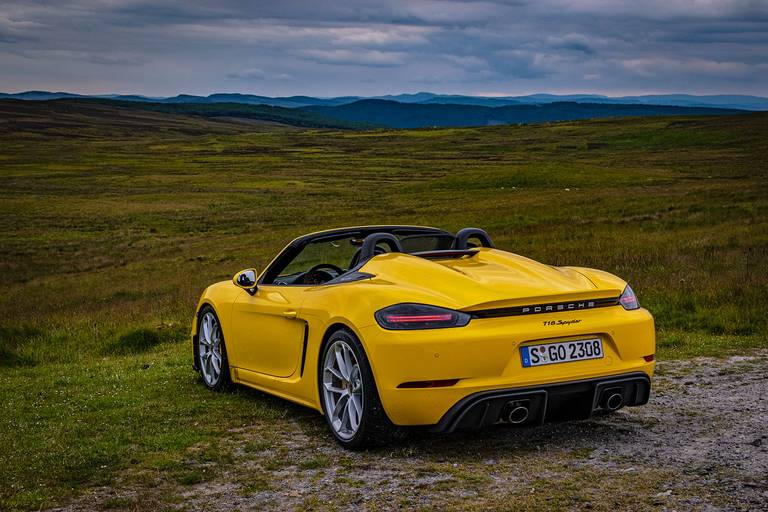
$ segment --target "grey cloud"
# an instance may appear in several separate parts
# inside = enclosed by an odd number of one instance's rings
[[[280,80],[289,80],[293,77],[286,73],[268,73],[259,68],[250,68],[227,73],[227,78],[235,80],[265,80],[269,79]]]
[[[752,77],[768,70],[768,63],[752,65],[741,62],[698,59],[680,60],[661,58],[640,58],[621,61],[622,66],[629,71],[640,76],[654,77],[659,76],[664,76],[672,72],[684,72],[691,76],[703,77],[728,75],[734,79],[742,79]]]
[[[435,92],[455,93],[596,92],[611,94],[654,92],[731,93],[768,94],[768,0],[613,0],[357,0],[353,2],[322,0],[243,1],[239,0],[60,0],[56,2],[8,0],[0,5],[0,90],[75,88],[84,92],[124,91],[147,94],[208,93],[236,87],[241,91],[262,94],[379,94],[403,91],[410,84],[429,84]],[[111,71],[106,77],[102,67],[109,65]]]
[[[82,57],[86,61],[97,64],[115,66],[138,66],[147,63],[149,59],[141,57],[137,57],[105,54],[87,54]]]
[[[233,79],[263,79],[267,77],[267,75],[262,69],[256,68],[250,68],[239,71],[227,73],[227,77]]]
[[[5,14],[0,9],[0,43],[11,44],[34,40],[34,31],[40,28],[39,24],[33,22],[18,20]]]
[[[382,66],[386,67],[399,65],[404,63],[405,54],[396,52],[388,52],[373,50],[366,50],[358,51],[343,49],[309,49],[296,52],[300,57],[306,59],[330,64],[343,65],[378,66]]]
[[[546,43],[554,49],[559,49],[575,51],[590,55],[596,54],[596,50],[592,47],[592,39],[586,35],[580,34],[567,34],[560,36],[553,36],[546,38]]]

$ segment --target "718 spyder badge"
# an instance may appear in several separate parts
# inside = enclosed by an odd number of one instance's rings
[[[574,319],[570,320],[551,320],[543,321],[543,325],[546,326],[564,325],[568,325],[575,324],[581,322],[581,319]]]

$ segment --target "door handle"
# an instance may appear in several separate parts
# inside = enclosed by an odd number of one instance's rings
[[[297,311],[293,310],[288,310],[283,312],[283,316],[288,319],[295,319],[297,316]]]

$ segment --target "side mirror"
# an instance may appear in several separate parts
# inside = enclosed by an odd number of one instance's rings
[[[239,272],[233,277],[233,283],[237,286],[248,291],[251,295],[255,294],[256,288],[257,274],[257,270],[250,268],[252,269],[246,269]]]

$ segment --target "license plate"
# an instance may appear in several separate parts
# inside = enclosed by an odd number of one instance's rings
[[[534,345],[523,346],[520,348],[523,367],[528,367],[593,359],[597,359],[605,357],[604,356],[601,338],[592,338],[594,339],[577,340],[562,342]]]

